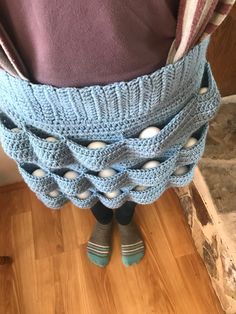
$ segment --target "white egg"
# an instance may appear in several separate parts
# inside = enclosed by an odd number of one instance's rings
[[[150,169],[158,167],[160,164],[161,163],[155,160],[151,160],[153,161],[149,161],[142,166],[143,169]]]
[[[198,142],[196,138],[192,137],[190,137],[187,142],[184,146],[184,148],[188,148],[193,146]]]
[[[139,138],[145,139],[143,138],[149,138],[153,137],[159,133],[160,131],[160,129],[156,127],[152,126],[150,127],[149,127],[145,129],[139,134]]]
[[[17,133],[21,132],[21,129],[20,129],[16,127],[17,128],[12,128],[11,131],[15,133]]]
[[[69,171],[64,174],[64,178],[70,179],[74,179],[78,177],[78,173],[74,171]]]
[[[54,190],[48,193],[49,195],[49,196],[53,197],[57,197],[59,195],[59,191],[58,190]]]
[[[178,167],[174,173],[177,177],[178,176],[186,174],[188,171],[188,167],[186,166],[181,166],[179,167]]]
[[[34,170],[32,173],[33,176],[38,177],[44,177],[46,174],[47,173],[43,170],[39,168],[39,169]]]
[[[97,149],[104,148],[106,145],[106,143],[99,141],[94,141],[96,142],[91,142],[87,147],[90,149]]]
[[[98,173],[99,178],[100,177],[105,177],[103,178],[108,177],[109,177],[116,174],[116,171],[114,169],[110,168],[106,168],[102,170]]]
[[[87,198],[91,195],[91,191],[88,190],[77,194],[77,197],[82,200],[86,199]]]
[[[121,191],[120,193],[120,190],[116,190],[114,191],[105,193],[105,196],[110,199],[117,197],[119,194],[120,196]]]
[[[55,142],[58,140],[54,137],[48,137],[45,139],[49,142]]]
[[[135,189],[135,191],[144,191],[149,187],[145,186],[136,186]]]
[[[203,94],[207,93],[208,89],[207,87],[202,87],[201,89],[200,87],[199,94],[203,95]]]

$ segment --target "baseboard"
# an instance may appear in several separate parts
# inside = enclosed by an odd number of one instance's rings
[[[221,102],[222,104],[235,103],[236,105],[236,94],[234,95],[232,95],[224,97],[221,98]]]

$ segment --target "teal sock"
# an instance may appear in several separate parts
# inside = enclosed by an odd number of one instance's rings
[[[87,244],[87,255],[90,261],[98,266],[102,267],[106,266],[109,262],[111,253],[111,242],[112,222],[105,224],[103,224],[97,222],[94,228],[91,236]]]
[[[137,227],[133,221],[132,220],[129,224],[125,225],[118,224],[119,226],[120,233],[121,239],[121,246],[122,262],[123,262],[125,266],[128,266],[139,263],[140,261],[143,257],[145,253],[145,247],[139,231]]]

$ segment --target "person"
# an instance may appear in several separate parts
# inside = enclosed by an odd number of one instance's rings
[[[147,1],[101,1],[95,0],[88,3],[72,0],[69,5],[62,0],[57,2],[39,1],[35,8],[29,1],[11,1],[1,1],[1,20],[11,37],[30,74],[30,78],[35,82],[49,84],[60,87],[65,86],[74,86],[79,87],[98,84],[107,84],[113,82],[132,79],[140,75],[147,74],[165,65],[169,49],[175,36],[178,2],[177,0]],[[111,241],[113,210],[99,202],[90,209],[97,221],[87,246],[89,260],[100,266],[106,266],[109,260],[111,251]],[[121,247],[122,259],[125,265],[129,265],[139,262],[144,254],[144,244],[140,234],[133,220],[136,204],[130,201],[115,210],[114,217],[118,223],[121,236]]]
[[[176,23],[178,4],[178,0],[146,1],[101,1],[95,0],[88,2],[84,2],[72,0],[69,5],[61,0],[56,2],[39,1],[36,7],[28,1],[11,1],[1,1],[1,20],[13,40],[14,44],[30,74],[31,80],[38,83],[51,84],[58,87],[69,86],[79,87],[98,84],[106,84],[118,81],[129,80],[141,75],[152,72],[165,64],[170,46],[175,36]],[[88,255],[91,261],[100,266],[105,266],[109,261],[111,250],[111,238],[113,214],[113,210],[99,202],[90,209],[97,221],[88,243]],[[122,260],[126,266],[140,261],[144,254],[144,244],[140,234],[133,220],[136,204],[130,201],[115,210],[114,217],[118,223],[121,236],[121,244]]]
[[[87,3],[75,0],[71,0],[69,5],[61,0],[49,2],[42,0],[33,5],[30,1],[2,0],[0,6],[0,16],[6,40],[19,57],[19,63],[25,73],[26,79],[35,84],[47,84],[58,88],[71,87],[103,86],[118,82],[129,81],[144,75],[153,73],[166,65],[168,54],[176,36],[176,29],[179,0],[118,1],[93,0]],[[97,221],[87,245],[87,255],[94,264],[103,267],[108,264],[112,252],[111,239],[114,217],[118,224],[121,238],[121,253],[123,263],[127,266],[137,263],[143,258],[145,251],[144,241],[133,219],[136,203],[131,200],[114,209],[106,207],[100,200],[91,207],[91,211]]]

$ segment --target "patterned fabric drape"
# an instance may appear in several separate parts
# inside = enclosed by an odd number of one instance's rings
[[[14,76],[18,76],[23,79],[25,79],[28,75],[26,68],[23,63],[18,53],[8,35],[4,29],[0,20],[0,68],[2,68],[12,75]]]
[[[179,10],[177,23],[176,38],[171,48],[168,59],[167,63],[172,63],[178,60],[183,57],[186,53],[198,43],[214,32],[223,21],[228,14],[235,2],[235,0],[180,0]]]

